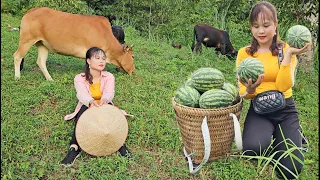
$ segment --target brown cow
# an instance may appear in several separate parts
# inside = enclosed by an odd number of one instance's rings
[[[48,56],[49,50],[63,55],[72,56],[85,59],[86,51],[91,47],[95,46],[104,50],[107,56],[108,62],[117,66],[125,70],[129,75],[135,70],[133,61],[134,57],[131,46],[121,45],[112,33],[111,25],[108,19],[102,16],[94,16],[73,14],[57,11],[46,7],[30,9],[22,18],[20,28],[20,38],[18,50],[13,54],[15,69],[15,78],[20,79],[20,70],[23,66],[23,58],[34,43],[38,49],[38,56],[37,63],[45,77],[49,81],[53,80],[46,68],[46,61]]]

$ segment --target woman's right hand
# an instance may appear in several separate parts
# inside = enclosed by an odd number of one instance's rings
[[[238,81],[246,87],[246,90],[248,94],[254,94],[256,90],[256,89],[262,82],[264,78],[264,74],[262,74],[258,76],[258,78],[255,83],[252,83],[252,79],[250,77],[248,81],[249,82],[246,82],[242,81],[238,76]]]

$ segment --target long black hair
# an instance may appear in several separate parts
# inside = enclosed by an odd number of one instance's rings
[[[85,74],[86,80],[90,83],[88,84],[93,84],[93,78],[90,72],[90,68],[88,63],[87,60],[87,59],[91,59],[90,58],[98,53],[102,52],[105,56],[105,52],[101,49],[97,47],[91,47],[86,53],[85,66],[83,71]]]
[[[249,17],[249,22],[251,27],[255,21],[256,22],[260,13],[262,13],[263,18],[266,18],[266,16],[271,15],[271,20],[275,23],[277,23],[277,21],[276,8],[270,3],[266,1],[262,1],[262,2],[255,4],[252,8]],[[272,43],[269,49],[272,53],[273,56],[277,56],[279,52],[279,47],[283,46],[284,43],[280,40],[278,38],[278,27],[276,30],[276,33],[273,38]],[[251,42],[251,46],[246,49],[246,52],[252,56],[253,56],[254,53],[257,52],[259,45],[257,40],[253,37],[252,41]]]

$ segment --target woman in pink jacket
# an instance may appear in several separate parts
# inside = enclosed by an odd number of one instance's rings
[[[106,104],[113,104],[112,100],[114,96],[115,78],[112,74],[106,71],[103,71],[106,65],[106,56],[104,51],[96,47],[91,47],[86,53],[86,63],[84,68],[84,72],[77,75],[74,79],[74,83],[76,91],[76,95],[79,101],[74,113],[65,116],[65,120],[69,120],[73,118],[76,120],[75,125],[82,113],[87,109],[93,106],[100,106]],[[70,148],[68,153],[65,158],[61,162],[63,166],[71,166],[75,160],[80,154],[81,150],[75,136],[75,126],[70,143]],[[125,144],[118,150],[122,156],[130,157],[130,152],[125,145]]]

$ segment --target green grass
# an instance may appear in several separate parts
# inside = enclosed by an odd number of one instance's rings
[[[60,161],[66,156],[73,127],[74,121],[64,121],[63,117],[74,110],[77,101],[73,84],[73,77],[83,70],[84,60],[50,53],[48,58],[47,65],[48,70],[55,82],[47,82],[36,64],[37,50],[33,46],[25,58],[25,66],[21,73],[21,78],[18,82],[14,80],[13,54],[18,46],[19,32],[9,32],[4,25],[8,23],[15,27],[19,26],[20,18],[2,14],[1,29],[1,169],[1,179],[222,179],[267,179],[271,179],[272,167],[268,167],[261,176],[256,166],[248,160],[231,157],[208,163],[195,175],[189,175],[187,164],[182,155],[182,143],[171,102],[172,97],[175,91],[187,78],[195,70],[202,67],[215,67],[224,73],[226,80],[235,83],[235,62],[224,57],[215,55],[213,49],[203,48],[202,56],[193,54],[188,46],[181,49],[173,49],[168,42],[149,41],[139,36],[133,28],[126,27],[126,42],[134,45],[136,73],[130,76],[122,72],[116,72],[114,65],[108,65],[106,69],[116,76],[116,92],[114,100],[115,105],[135,116],[132,118],[128,118],[129,130],[127,145],[134,154],[134,158],[130,160],[120,157],[118,153],[98,158],[82,153],[72,168],[64,168],[60,166]],[[294,98],[296,102],[304,132],[310,143],[310,151],[305,154],[305,165],[299,178],[307,180],[318,178],[318,76],[313,72],[305,72],[299,68],[294,89]],[[247,40],[237,38],[235,47],[246,46]],[[248,107],[248,103],[246,100],[241,117],[242,124]]]

